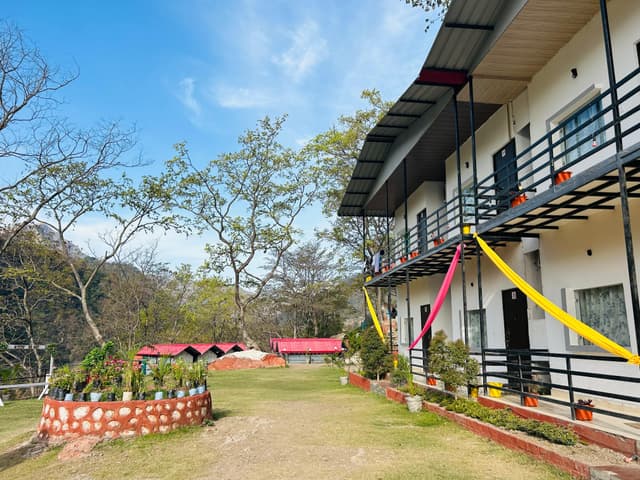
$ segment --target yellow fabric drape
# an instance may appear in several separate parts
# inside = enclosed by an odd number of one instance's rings
[[[475,233],[474,237],[486,255],[507,278],[535,303],[541,308],[576,333],[590,342],[611,353],[626,359],[631,363],[636,365],[640,365],[640,356],[636,355],[582,322],[563,310],[545,297],[536,290],[506,264],[488,244]]]
[[[384,336],[374,308],[367,291],[363,285],[363,289],[365,294],[367,304],[375,327],[381,339],[384,344]]]

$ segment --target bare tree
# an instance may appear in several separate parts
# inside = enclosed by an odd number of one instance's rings
[[[0,253],[6,249],[11,240],[33,220],[42,206],[38,204],[24,205],[16,205],[13,194],[18,189],[33,175],[40,175],[82,154],[83,146],[60,121],[54,119],[53,115],[57,102],[56,93],[76,78],[76,74],[63,73],[56,67],[52,67],[34,46],[25,38],[20,30],[8,22],[0,22],[0,158],[4,159],[4,173],[10,178],[0,185],[0,219],[5,225],[3,239],[0,245]]]
[[[152,232],[156,227],[169,228],[173,223],[173,218],[167,211],[172,194],[167,176],[153,177],[143,177],[137,186],[126,176],[111,178],[118,173],[112,167],[128,164],[121,159],[134,145],[130,132],[121,132],[114,126],[110,126],[101,137],[92,134],[86,157],[59,167],[53,176],[49,172],[31,176],[16,193],[18,204],[47,199],[33,221],[50,228],[54,233],[55,241],[69,268],[74,282],[73,288],[53,280],[51,284],[80,303],[85,321],[96,341],[103,345],[104,338],[94,318],[88,300],[89,289],[94,283],[99,272],[107,262],[113,259],[139,233]],[[75,250],[67,239],[69,231],[89,215],[96,215],[110,222],[113,226],[101,235],[104,251],[92,252],[94,259],[88,259]],[[56,192],[55,198],[51,199],[51,192]],[[92,164],[93,168],[87,170],[87,164]]]

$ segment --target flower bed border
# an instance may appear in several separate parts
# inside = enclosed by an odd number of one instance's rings
[[[212,403],[210,391],[201,394],[180,398],[147,401],[141,400],[102,402],[86,402],[60,401],[45,397],[43,404],[43,408],[37,431],[38,438],[54,444],[61,443],[71,439],[88,436],[104,439],[126,438],[154,433],[166,433],[182,426],[201,424],[204,420],[212,418]]]
[[[552,450],[528,441],[520,436],[455,412],[451,412],[440,406],[423,400],[423,409],[444,417],[458,424],[476,434],[492,440],[509,449],[520,451],[545,462],[551,464],[580,479],[589,479],[591,474],[591,466],[561,455]],[[355,373],[349,373],[349,382],[353,385],[366,391],[371,391],[371,381]],[[386,398],[401,403],[400,396],[404,401],[404,393],[392,387],[386,387]]]

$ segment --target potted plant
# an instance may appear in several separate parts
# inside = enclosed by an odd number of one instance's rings
[[[71,401],[73,398],[73,390],[75,382],[75,374],[68,365],[64,365],[56,370],[50,384],[55,387],[54,398],[57,400],[62,400]]]
[[[165,383],[165,379],[171,371],[171,360],[165,356],[161,356],[158,360],[158,364],[152,370],[152,376],[156,392],[155,395],[155,400],[159,400],[163,398],[164,392]]]
[[[584,400],[580,398],[577,402],[578,405],[575,408],[575,414],[576,420],[585,421],[592,421],[593,417],[593,411],[589,409],[596,407],[593,404],[591,399]],[[582,407],[588,407],[586,408],[580,408]]]
[[[124,366],[122,372],[122,386],[123,390],[122,399],[124,401],[128,401],[132,400],[133,396],[134,388],[134,373],[135,367],[133,361],[128,361]]]
[[[526,395],[522,396],[522,405],[530,407],[538,407],[539,402],[537,396],[539,394],[540,387],[536,384],[528,384],[527,389],[528,393],[535,394],[536,396],[528,396]]]
[[[447,335],[441,330],[434,334],[429,347],[429,371],[433,372],[444,382],[446,391],[457,392],[458,388],[464,386],[475,383],[479,372],[479,365],[477,361],[470,357],[468,346],[461,340],[447,341]]]
[[[407,382],[406,389],[407,393],[406,400],[407,407],[410,412],[414,413],[418,412],[422,410],[422,396],[418,393],[420,393],[420,389],[415,385],[412,378],[409,378]]]
[[[567,170],[562,170],[564,171],[559,171],[555,173],[554,178],[554,184],[557,185],[571,178],[572,174],[572,172]]]

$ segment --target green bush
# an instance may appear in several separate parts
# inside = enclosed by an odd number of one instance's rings
[[[470,357],[468,346],[461,340],[451,341],[447,341],[447,335],[441,330],[435,333],[431,341],[429,348],[429,371],[437,375],[444,383],[456,389],[459,387],[476,383],[476,379],[479,372],[479,365],[477,361]]]
[[[542,438],[551,442],[564,445],[575,445],[579,439],[574,432],[568,428],[534,420],[526,419],[517,416],[510,409],[493,409],[467,399],[448,397],[440,400],[440,405],[450,411],[462,414],[507,430],[520,431],[536,437]]]
[[[389,354],[387,342],[382,342],[377,332],[373,327],[369,327],[362,335],[361,344],[361,350],[360,354],[362,363],[363,373],[365,377],[379,380],[381,376],[386,375],[392,368],[392,360]]]

